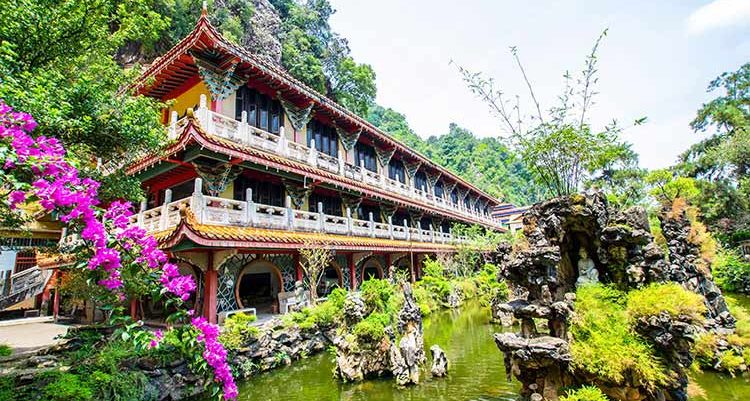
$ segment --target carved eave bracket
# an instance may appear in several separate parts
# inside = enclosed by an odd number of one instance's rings
[[[203,181],[203,190],[211,196],[218,196],[225,191],[229,183],[233,182],[241,172],[240,168],[230,163],[221,164],[216,166],[209,166],[193,162],[196,172]]]
[[[339,139],[342,145],[347,152],[351,151],[355,146],[361,134],[362,130],[360,129],[354,132],[349,132],[337,126],[336,129]]]
[[[246,78],[235,73],[240,60],[233,60],[227,68],[221,68],[210,61],[192,53],[190,53],[198,69],[199,74],[209,90],[213,101],[220,101],[225,99],[235,92],[241,86],[246,83]]]
[[[314,105],[312,102],[306,107],[299,107],[286,100],[277,91],[277,96],[286,114],[290,121],[293,128],[296,132],[302,131],[307,125],[315,114],[313,109]]]

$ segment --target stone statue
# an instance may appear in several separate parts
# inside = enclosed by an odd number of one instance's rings
[[[579,276],[576,282],[576,287],[580,287],[582,285],[590,283],[599,283],[599,273],[595,266],[593,260],[588,257],[587,251],[582,247],[579,252],[580,258],[577,265],[579,274]]]

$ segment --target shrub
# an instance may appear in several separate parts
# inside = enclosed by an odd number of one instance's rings
[[[465,299],[475,298],[478,293],[478,288],[476,283],[473,278],[467,278],[465,279],[461,279],[453,282],[452,285],[453,288],[457,288],[461,293]]]
[[[696,359],[702,366],[712,366],[718,344],[718,338],[716,334],[707,332],[699,336],[695,341],[694,348]]]
[[[93,399],[93,392],[89,383],[83,380],[77,375],[70,373],[61,373],[42,389],[47,401],[87,401]]]
[[[641,377],[644,385],[652,388],[665,383],[667,379],[664,369],[650,346],[639,337],[628,324],[628,318],[625,308],[626,295],[618,290],[600,285],[587,285],[577,289],[576,315],[571,324],[571,352],[573,359],[573,367],[602,377],[618,384],[622,384],[626,377]]]
[[[584,386],[580,388],[566,392],[566,396],[560,397],[560,401],[607,401],[609,400],[602,392],[598,387],[592,386]]]
[[[423,276],[420,283],[423,286],[429,291],[435,294],[435,297],[442,301],[445,301],[451,292],[451,284],[444,274],[445,270],[443,264],[436,260],[430,259],[426,259],[424,262]]]
[[[359,339],[366,341],[377,341],[381,339],[385,336],[385,327],[390,324],[390,315],[383,313],[372,313],[364,319],[356,324],[353,329],[353,334]]]
[[[12,354],[12,349],[9,345],[5,344],[0,344],[0,357],[4,357],[9,356]]]
[[[232,350],[237,350],[258,334],[258,328],[250,325],[258,319],[255,315],[250,315],[240,312],[227,318],[219,338],[224,346]]]
[[[480,272],[476,275],[475,279],[477,283],[479,295],[481,296],[480,302],[484,305],[488,305],[493,298],[496,298],[502,300],[506,300],[509,293],[507,283],[498,280],[499,267],[493,264],[485,264]]]
[[[433,293],[423,286],[421,281],[415,284],[413,288],[413,294],[416,302],[419,307],[422,314],[424,316],[428,315],[440,308],[440,305]]]
[[[729,373],[734,376],[735,373],[740,370],[740,366],[745,363],[745,359],[741,356],[737,354],[734,350],[727,350],[721,354],[720,359],[720,366],[724,368]]]
[[[633,319],[656,315],[665,312],[674,318],[681,316],[688,316],[692,322],[702,322],[705,318],[706,309],[703,298],[699,295],[685,289],[678,284],[674,283],[669,283],[665,284],[653,284],[641,289],[632,291],[628,294],[627,309],[628,315]]]
[[[143,400],[147,381],[145,374],[139,371],[120,372],[111,374],[100,371],[96,371],[90,376],[92,386],[95,390],[96,395],[96,399],[102,400],[133,401]]]
[[[394,295],[394,288],[387,280],[377,279],[372,279],[363,282],[360,288],[360,292],[363,300],[368,309],[368,310],[381,313],[389,312],[392,307],[392,299]]]
[[[750,262],[745,259],[734,250],[727,249],[723,249],[718,252],[712,267],[714,277],[716,282],[723,290],[731,292],[745,292],[750,290]]]

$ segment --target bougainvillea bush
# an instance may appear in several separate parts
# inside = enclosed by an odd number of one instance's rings
[[[66,151],[57,139],[33,135],[36,123],[30,114],[15,111],[0,100],[0,163],[3,167],[0,177],[0,195],[4,201],[0,214],[3,224],[20,224],[27,213],[21,213],[20,208],[27,205],[37,206],[54,215],[66,226],[69,242],[66,251],[74,253],[80,262],[74,267],[85,273],[89,282],[97,284],[107,290],[99,302],[108,306],[110,323],[116,323],[121,330],[133,331],[122,336],[152,347],[158,347],[164,333],[151,333],[144,330],[140,324],[124,324],[124,303],[129,296],[148,294],[163,299],[178,312],[169,317],[171,322],[182,323],[177,330],[195,334],[186,340],[191,346],[189,350],[198,356],[190,366],[198,372],[212,375],[211,385],[217,388],[211,393],[222,394],[225,399],[236,399],[237,388],[226,360],[226,351],[218,340],[219,328],[185,309],[185,303],[197,286],[192,277],[181,275],[177,266],[169,262],[166,254],[158,248],[157,241],[143,229],[129,224],[133,211],[130,202],[115,201],[106,206],[100,205],[97,195],[99,181],[80,176],[74,162],[66,157]]]

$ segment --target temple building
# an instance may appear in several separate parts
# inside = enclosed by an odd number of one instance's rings
[[[254,307],[258,313],[284,313],[293,301],[296,280],[303,278],[299,250],[303,247],[327,247],[334,255],[317,288],[321,297],[337,286],[355,290],[365,279],[386,277],[396,268],[414,280],[420,279],[423,258],[440,253],[454,252],[458,240],[452,233],[453,224],[480,225],[492,230],[504,230],[489,214],[499,201],[411,149],[353,113],[295,79],[281,67],[228,41],[210,24],[204,12],[193,31],[169,51],[154,61],[131,88],[135,93],[159,99],[170,105],[164,112],[170,143],[158,153],[142,155],[126,166],[126,173],[139,179],[148,195],[132,222],[151,231],[184,273],[194,275],[199,286],[194,305],[212,321],[231,311]]]

